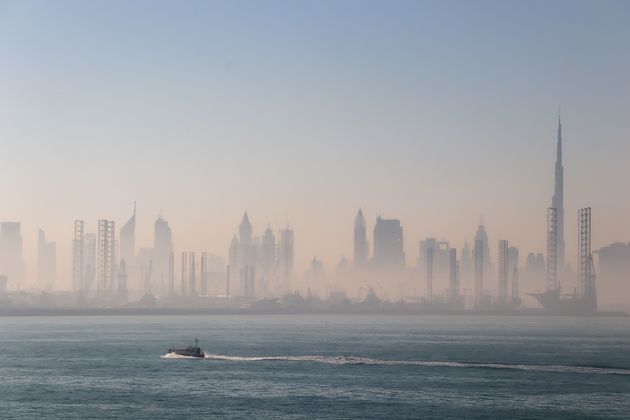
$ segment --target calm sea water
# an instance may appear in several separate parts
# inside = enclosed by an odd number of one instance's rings
[[[630,418],[630,318],[494,317],[284,316],[68,317],[0,318],[0,418],[132,418],[136,419],[212,417],[255,418]],[[203,360],[162,358],[167,346],[190,343],[197,336],[209,357]]]

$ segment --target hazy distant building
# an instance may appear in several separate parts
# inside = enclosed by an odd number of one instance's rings
[[[154,224],[154,246],[152,260],[152,269],[154,277],[161,284],[166,283],[169,275],[169,254],[173,251],[172,232],[167,221],[160,215]]]
[[[563,187],[563,181],[562,146],[562,129],[560,117],[558,119],[557,142],[557,147],[554,174],[554,191],[550,208],[556,209],[556,247],[555,264],[560,273],[565,269],[565,251],[564,228],[564,210]]]
[[[279,253],[279,272],[281,285],[281,289],[286,293],[291,291],[291,285],[294,269],[294,230],[288,226],[280,232]]]
[[[600,302],[606,305],[630,306],[630,241],[628,244],[620,243],[614,243],[595,251],[599,258],[598,276],[597,283],[597,291]]]
[[[447,280],[450,279],[450,246],[448,241],[439,241],[434,238],[427,238],[420,241],[419,248],[419,253],[417,263],[421,277],[425,278],[427,283],[427,292],[431,289],[431,292],[435,284],[440,284],[444,287],[447,287]],[[428,298],[432,293],[427,293]]]
[[[20,284],[24,284],[26,272],[26,267],[23,258],[23,241],[21,233],[21,227],[20,223],[14,222],[2,222],[0,225],[0,274],[5,274],[8,278],[8,283],[18,290]]]
[[[73,251],[73,269],[72,273],[73,291],[76,293],[82,293],[84,290],[85,266],[85,225],[83,220],[75,220],[74,224],[73,241],[72,247]]]
[[[509,280],[508,249],[508,240],[499,240],[498,245],[498,300],[503,303],[508,302]]]
[[[379,216],[374,227],[374,254],[373,258],[376,266],[382,268],[392,268],[401,269],[405,267],[405,257],[403,245],[403,229],[398,219],[384,219]]]
[[[475,245],[473,249],[475,292],[475,303],[478,304],[482,302],[484,294],[484,283],[490,278],[489,274],[491,270],[489,252],[488,236],[482,219],[475,236]]]
[[[97,249],[98,253],[97,270],[97,290],[100,295],[108,295],[113,292],[116,269],[116,251],[115,228],[115,222],[103,219],[98,221],[98,230]]]
[[[361,209],[359,209],[354,222],[354,264],[357,266],[363,266],[367,263],[369,255],[369,245],[367,239],[367,235],[366,222]]]
[[[527,284],[530,291],[534,291],[535,290],[540,291],[544,289],[546,268],[545,259],[542,253],[529,253],[526,260],[524,274],[524,280]]]
[[[38,282],[41,288],[45,290],[52,290],[56,280],[56,243],[46,241],[45,232],[39,228],[38,235]]]
[[[127,266],[131,265],[135,265],[135,241],[136,219],[136,207],[134,203],[134,208],[132,217],[120,228],[120,257],[121,261],[124,260]]]
[[[261,250],[260,254],[262,259],[260,260],[262,272],[261,287],[264,294],[268,292],[272,281],[275,279],[277,262],[277,248],[276,237],[269,225],[262,236]]]

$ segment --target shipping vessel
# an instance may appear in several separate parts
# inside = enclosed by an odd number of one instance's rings
[[[202,358],[206,357],[204,353],[199,346],[199,340],[195,337],[195,343],[182,349],[172,348],[167,349],[169,355],[176,355],[189,357]]]

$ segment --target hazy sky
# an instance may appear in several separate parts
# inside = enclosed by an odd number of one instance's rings
[[[206,1],[0,1],[0,220],[22,221],[29,272],[35,273],[36,231],[40,226],[57,242],[62,283],[69,275],[72,220],[82,217],[93,231],[98,218],[112,218],[121,226],[138,200],[138,246],[151,245],[153,221],[162,208],[173,230],[176,250],[204,250],[225,256],[230,239],[247,208],[257,235],[270,223],[277,229],[289,221],[295,229],[297,267],[302,270],[315,253],[332,269],[340,254],[352,256],[352,221],[359,206],[363,207],[371,234],[376,214],[402,219],[408,263],[416,260],[419,239],[430,236],[451,240],[457,248],[472,237],[483,213],[494,259],[497,239],[507,239],[525,253],[545,250],[545,214],[552,192],[557,112],[561,104],[565,139],[565,191],[567,259],[575,261],[577,207],[592,205],[594,249],[615,240],[630,241],[628,160],[630,155],[630,1]]]

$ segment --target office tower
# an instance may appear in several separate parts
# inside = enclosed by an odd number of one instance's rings
[[[170,253],[173,251],[172,236],[171,228],[170,228],[168,223],[161,214],[154,224],[154,247],[152,260],[155,273],[158,279],[163,279],[168,277],[168,261]]]
[[[294,264],[294,230],[288,226],[280,232],[279,253],[279,270],[281,285],[281,287],[285,293],[290,292],[292,276],[293,276]]]
[[[208,256],[206,252],[202,252],[201,256],[200,267],[200,292],[201,296],[208,296]]]
[[[277,257],[276,253],[277,249],[276,238],[270,227],[268,226],[262,238],[261,253],[262,282],[261,286],[263,293],[268,292],[270,283],[276,276]]]
[[[426,291],[427,301],[431,301],[433,297],[433,272],[434,252],[434,248],[430,247],[426,249],[426,258],[425,262],[426,272]]]
[[[196,268],[195,253],[190,251],[189,255],[190,263],[189,284],[188,291],[190,296],[196,296],[197,292],[196,275]]]
[[[513,246],[509,246],[508,248],[508,252],[507,256],[508,260],[508,273],[512,273],[515,267],[520,267],[520,261],[519,250],[518,248]]]
[[[169,254],[169,267],[168,274],[169,272],[168,279],[168,291],[169,296],[173,297],[175,293],[174,290],[174,269],[175,271],[174,262],[174,253],[172,250]]]
[[[8,278],[8,282],[14,285],[16,289],[19,289],[19,285],[25,282],[26,267],[23,258],[23,242],[21,234],[21,227],[20,223],[14,222],[2,222],[0,225],[0,270],[4,271],[0,274],[5,274]]]
[[[366,222],[361,209],[359,209],[354,222],[354,264],[357,266],[362,266],[366,264],[368,259],[369,247],[367,239]]]
[[[83,293],[87,293],[93,290],[96,278],[97,262],[97,235],[94,233],[86,233],[84,239],[85,237],[84,266],[83,287],[82,289]]]
[[[186,296],[187,294],[188,269],[188,253],[186,252],[182,252],[181,269],[182,270],[181,275],[181,292],[182,296]]]
[[[128,298],[127,276],[126,261],[123,259],[121,259],[118,271],[118,287],[117,291],[119,302],[126,302]]]
[[[518,275],[518,265],[517,265],[513,267],[512,276],[512,291],[511,298],[512,302],[519,302],[520,300],[519,290]]]
[[[115,222],[103,219],[98,221],[98,256],[97,279],[97,290],[100,295],[105,295],[110,294],[113,290],[113,284],[114,280],[116,263],[115,258]]]
[[[400,221],[395,219],[384,219],[379,216],[374,227],[374,262],[378,268],[403,269],[405,266],[405,257],[403,245],[403,229],[400,224]]]
[[[555,290],[559,288],[557,276],[558,260],[558,212],[557,208],[547,208],[547,268],[546,272],[547,290]]]
[[[485,249],[483,241],[484,240],[478,239],[475,242],[474,255],[475,277],[475,304],[478,305],[482,302],[483,298],[483,289],[484,269]]]
[[[489,249],[488,236],[483,223],[483,219],[482,218],[475,236],[475,244],[473,250],[474,277],[475,295],[475,303],[479,304],[482,302],[484,294],[484,281],[490,272],[490,266]]]
[[[468,243],[466,241],[462,250],[460,260],[461,260],[460,267],[460,279],[467,283],[471,280],[473,271],[473,266],[472,251]]]
[[[501,302],[507,302],[508,298],[508,240],[498,240],[498,300]]]
[[[595,293],[594,273],[592,261],[591,240],[591,207],[578,209],[578,291],[580,296],[585,296]]]
[[[75,220],[74,224],[73,247],[73,272],[72,276],[73,284],[73,291],[76,293],[82,293],[84,290],[84,285],[85,245],[84,220]]]
[[[627,244],[617,242],[604,247],[594,252],[598,257],[598,269],[597,290],[598,300],[602,303],[621,307],[627,304],[627,297],[619,291],[627,290],[630,286],[630,242]]]
[[[459,277],[459,266],[457,260],[457,252],[455,248],[450,248],[449,255],[449,282],[450,302],[454,303],[459,301],[460,290]]]
[[[562,129],[560,115],[558,118],[557,147],[554,176],[554,191],[550,208],[555,209],[555,235],[556,241],[554,263],[557,269],[564,270],[565,264],[565,251],[564,228],[564,211],[563,188],[563,176],[562,153]],[[555,287],[557,288],[557,278]]]
[[[546,288],[546,282],[545,278],[546,274],[546,270],[545,259],[542,253],[529,253],[526,260],[524,273],[525,281],[531,288],[532,283],[535,287],[535,289]]]
[[[230,243],[228,255],[228,263],[230,267],[234,270],[238,270],[240,266],[239,259],[240,261],[240,246],[236,235],[234,235]]]
[[[46,241],[45,232],[41,229],[39,229],[38,236],[38,284],[45,290],[52,290],[56,277],[56,243]]]
[[[132,217],[124,224],[120,230],[120,259],[125,260],[126,264],[135,265],[135,239],[136,217],[136,207],[134,202],[134,208]]]

